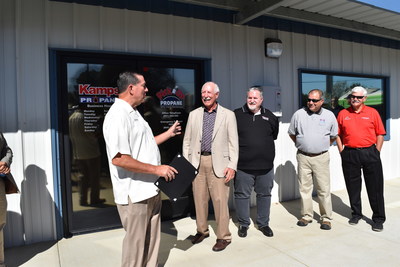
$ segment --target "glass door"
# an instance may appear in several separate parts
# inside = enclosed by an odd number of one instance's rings
[[[114,199],[102,129],[104,117],[118,95],[118,89],[116,83],[119,73],[126,71],[134,71],[144,75],[149,91],[144,103],[137,107],[156,135],[166,130],[173,123],[178,119],[185,130],[188,113],[200,104],[200,89],[204,79],[204,60],[193,60],[158,58],[151,57],[69,52],[60,51],[58,55],[57,72],[58,88],[58,123],[61,132],[60,136],[61,180],[64,208],[67,212],[63,214],[64,224],[68,229],[64,229],[65,235],[118,227],[121,226]],[[192,211],[193,207],[190,187],[185,195],[172,204],[163,194],[162,219],[169,219],[186,216]],[[168,164],[176,154],[181,152],[183,134],[170,140],[160,146],[160,151],[163,164]]]
[[[152,67],[151,63],[144,64],[141,69],[149,89],[145,101],[141,106],[143,116],[152,129],[154,134],[157,135],[165,131],[177,120],[179,121],[183,130],[186,128],[186,124],[189,112],[196,107],[195,98],[196,100],[196,70],[192,68],[182,68]],[[177,217],[182,217],[194,212],[193,200],[191,186],[182,197],[172,203],[165,194],[161,193],[162,201],[162,219],[171,219]],[[164,143],[159,146],[162,160],[162,164],[167,164],[172,161],[175,155],[182,152],[183,132],[182,135],[173,138]]]

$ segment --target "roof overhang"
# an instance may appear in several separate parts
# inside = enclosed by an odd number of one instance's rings
[[[392,11],[380,8],[357,1],[349,0],[245,0],[169,0],[171,1],[230,10],[235,12],[232,18],[232,23],[242,25],[247,23],[261,16],[270,16],[320,25],[374,35],[391,39],[400,40],[400,14]]]

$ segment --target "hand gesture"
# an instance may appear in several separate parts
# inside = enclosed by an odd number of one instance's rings
[[[169,132],[169,136],[172,137],[177,136],[175,135],[180,135],[181,133],[181,128],[180,124],[178,120],[176,120],[174,124],[167,130]]]

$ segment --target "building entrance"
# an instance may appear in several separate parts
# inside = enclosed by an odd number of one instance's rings
[[[114,228],[121,225],[115,204],[102,130],[102,125],[104,117],[118,95],[118,89],[116,83],[119,73],[126,71],[134,71],[144,75],[149,90],[143,104],[138,108],[144,118],[149,124],[155,136],[169,128],[176,120],[180,121],[183,130],[185,129],[188,113],[200,104],[200,88],[204,81],[204,60],[147,57],[141,56],[100,54],[76,52],[56,51],[57,64],[57,122],[59,133],[60,180],[62,195],[64,235]],[[170,219],[188,215],[192,210],[191,187],[183,196],[175,202],[171,202],[163,195],[163,202],[162,219]],[[183,135],[180,135],[159,146],[163,164],[168,164],[176,154],[181,152]]]

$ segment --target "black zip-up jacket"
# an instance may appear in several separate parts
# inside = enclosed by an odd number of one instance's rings
[[[238,134],[239,138],[239,152],[238,169],[245,171],[258,171],[269,170],[273,168],[273,163],[275,156],[275,146],[274,142],[277,138],[279,130],[279,125],[278,118],[270,111],[261,106],[261,115],[254,115],[248,108],[246,103],[242,108],[239,108],[234,111],[237,121]]]

